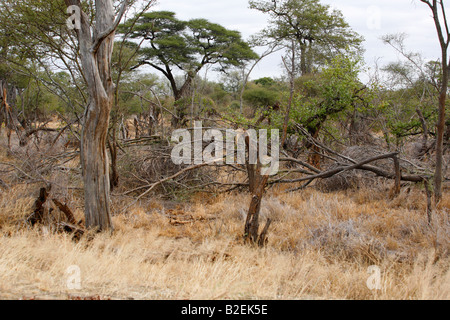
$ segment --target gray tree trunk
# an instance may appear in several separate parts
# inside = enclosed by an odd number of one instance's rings
[[[440,90],[438,116],[436,136],[436,166],[434,180],[434,188],[435,204],[437,205],[442,198],[443,165],[443,145],[445,128],[446,106],[447,93],[449,77],[449,68],[450,62],[448,62],[448,50],[450,42],[450,32],[446,16],[445,7],[442,1],[432,0],[434,1],[424,0],[420,0],[429,6],[433,14],[433,18],[438,35],[442,56],[442,81]],[[441,16],[443,20],[441,23]]]
[[[119,16],[115,21],[115,13],[112,0],[95,0],[95,23],[92,35],[88,16],[81,11],[81,29],[76,30],[79,42],[82,70],[88,86],[89,100],[84,119],[81,143],[81,158],[85,195],[85,226],[100,231],[113,229],[110,211],[110,192],[109,163],[107,149],[107,137],[110,113],[113,104],[114,92],[114,87],[111,76],[111,61],[115,31],[126,6],[126,0],[123,5]],[[67,6],[76,5],[80,7],[80,0],[65,0]]]

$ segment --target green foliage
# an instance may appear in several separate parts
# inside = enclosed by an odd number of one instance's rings
[[[313,135],[317,134],[322,128],[326,127],[328,132],[339,137],[339,133],[336,123],[343,120],[356,113],[371,113],[373,108],[372,102],[374,98],[372,90],[363,86],[359,80],[358,75],[362,67],[359,59],[343,55],[337,55],[317,74],[308,74],[295,80],[296,90],[293,97],[288,128],[290,134],[296,133],[295,124],[300,123]],[[238,103],[230,107],[225,119],[245,128],[275,128],[281,130],[283,129],[289,97],[289,91],[286,85],[264,78],[250,83],[244,96],[246,102],[259,106],[274,105],[275,101],[282,107],[279,109],[261,108],[257,109],[253,116],[249,118],[240,113]],[[259,122],[263,117],[269,121]]]
[[[403,33],[397,34],[388,34],[383,37],[384,43],[389,45],[402,55],[404,59],[387,64],[382,69],[387,76],[387,83],[378,91],[379,101],[379,120],[386,127],[385,132],[386,141],[390,141],[389,134],[395,137],[397,144],[400,144],[407,137],[424,133],[425,130],[424,125],[429,133],[434,134],[437,120],[437,103],[439,96],[442,79],[442,64],[437,61],[426,61],[419,53],[408,51],[404,43],[407,35]]]
[[[0,3],[0,78],[7,81],[9,87],[17,89],[17,101],[10,101],[10,103],[21,109],[18,116],[23,118],[55,111],[72,111],[80,113],[84,107],[86,102],[85,87],[82,74],[78,68],[79,64],[77,59],[78,51],[69,30],[66,25],[67,13],[67,7],[64,1],[51,1],[41,0],[21,1],[5,0]],[[82,1],[82,5],[90,12],[87,1]]]
[[[271,19],[269,27],[263,30],[258,37],[261,43],[275,41],[279,43],[285,42],[285,45],[290,45],[294,40],[300,48],[301,54],[301,63],[300,67],[303,74],[312,72],[313,67],[320,67],[337,55],[341,54],[344,50],[354,54],[362,51],[361,44],[363,40],[360,36],[351,29],[340,11],[336,10],[331,10],[330,6],[321,4],[319,0],[283,0],[279,1],[265,0],[250,0],[250,7],[265,13],[269,14]]]
[[[420,110],[428,126],[428,130],[434,132],[434,127],[430,125],[437,120],[437,115],[435,101],[432,97],[422,96],[424,88],[417,83],[416,86],[391,90],[386,90],[381,93],[382,99],[379,108],[379,120],[384,122],[389,131],[399,142],[402,138],[423,133],[423,127],[416,110]]]
[[[212,23],[204,19],[194,19],[187,22],[189,33],[186,37],[188,41],[189,46],[195,55],[200,55],[202,59],[190,60],[197,70],[206,64],[219,64],[218,71],[224,71],[230,67],[234,67],[241,66],[246,61],[258,58],[257,54],[253,52],[248,43],[241,39],[241,34],[237,31],[229,30],[218,24]]]
[[[150,74],[136,74],[138,75],[133,75],[128,78],[123,80],[120,87],[118,101],[118,109],[111,112],[113,116],[118,113],[128,116],[132,114],[138,114],[149,111],[149,101],[152,101],[154,97],[150,89],[157,91],[161,91],[161,85],[157,76]]]
[[[356,57],[360,53],[362,38],[351,29],[340,12],[315,0],[250,0],[251,7],[270,16],[269,27],[259,34],[260,42],[276,41],[279,45],[288,46],[294,42],[297,49],[302,76],[295,79],[295,91],[288,128],[290,133],[295,133],[294,123],[300,123],[314,134],[323,128],[339,137],[339,126],[345,127],[356,114],[372,119],[371,130],[381,130],[388,136],[400,141],[406,137],[423,134],[423,124],[417,111],[421,112],[431,135],[435,134],[435,124],[437,120],[437,97],[442,78],[442,64],[438,61],[425,61],[417,54],[404,52],[405,60],[388,64],[383,70],[389,77],[387,87],[364,88],[357,78],[362,66]],[[155,99],[153,91],[158,95],[166,108],[179,115],[189,115],[191,105],[197,115],[228,112],[225,118],[245,127],[268,126],[268,122],[256,123],[265,112],[271,127],[282,129],[289,96],[288,83],[268,77],[263,77],[248,83],[243,96],[248,114],[252,112],[251,120],[240,114],[240,95],[243,85],[242,65],[258,56],[241,37],[240,33],[204,19],[181,20],[171,11],[146,12],[119,25],[118,34],[129,34],[129,38],[115,43],[112,61],[112,79],[119,84],[113,117],[147,112]],[[86,89],[82,74],[78,69],[78,55],[74,34],[68,31],[65,24],[67,19],[66,6],[63,1],[32,0],[26,1],[3,0],[0,4],[0,79],[7,80],[8,86],[16,89],[18,99],[10,102],[21,120],[59,112],[75,112],[80,116],[87,102]],[[199,77],[199,71],[207,65],[213,65],[218,71],[227,71],[226,76],[218,84]],[[157,76],[132,72],[137,66],[148,64],[169,80],[170,86]],[[403,51],[402,36],[386,36],[385,41]],[[94,20],[93,1],[82,1],[83,9]],[[281,108],[273,112],[264,107],[280,104]],[[173,97],[168,97],[172,89]]]
[[[129,69],[138,63],[136,54],[138,49],[138,45],[130,41],[116,41],[114,45],[114,50],[112,56],[112,79],[116,84],[118,80],[123,81],[129,81],[133,75],[133,70]]]
[[[268,88],[263,87],[258,85],[254,85],[250,84],[245,92],[243,96],[244,100],[252,106],[255,107],[265,107],[270,106],[276,104],[279,100],[279,93]]]
[[[0,4],[0,47],[7,51],[7,54],[16,58],[20,61],[29,58],[33,59],[36,58],[44,59],[48,57],[49,51],[48,44],[63,46],[62,36],[67,36],[66,19],[67,19],[66,6],[63,1],[55,1],[37,0],[25,1],[3,0]],[[6,43],[6,47],[2,45]]]
[[[191,57],[194,53],[192,49],[188,44],[187,40],[183,33],[188,24],[175,18],[175,13],[166,11],[145,13],[135,22],[136,18],[130,19],[123,24],[119,25],[117,32],[122,34],[131,30],[130,38],[135,39],[144,39],[150,42],[150,46],[140,49],[141,60],[147,60],[151,63],[160,63],[170,65],[179,65],[180,67],[184,64],[189,64]]]
[[[229,108],[232,112],[236,112],[240,111],[240,102],[235,100],[234,102],[233,100],[229,106]]]
[[[195,19],[187,21],[180,20],[175,17],[175,13],[166,11],[145,13],[138,18],[135,25],[131,25],[134,19],[129,20],[119,27],[119,34],[131,28],[131,38],[145,40],[145,46],[139,50],[139,65],[148,64],[160,72],[170,81],[175,99],[179,99],[203,66],[208,65],[216,65],[216,70],[224,71],[231,67],[241,66],[244,62],[258,57],[246,42],[242,40],[240,32],[229,30],[218,24],[212,23],[204,19]],[[176,83],[174,75],[172,71],[174,67],[186,73],[185,82],[182,86]]]
[[[218,104],[226,105],[230,102],[231,98],[228,92],[225,91],[223,87],[219,84],[212,84],[212,90],[208,95],[210,98]]]
[[[275,80],[269,77],[264,77],[253,81],[255,84],[260,85],[264,87],[269,87],[275,85]]]
[[[299,123],[306,127],[312,133],[316,133],[328,119],[337,119],[348,110],[366,111],[368,105],[361,104],[362,101],[371,101],[369,89],[363,87],[358,78],[358,74],[360,70],[360,64],[359,60],[350,58],[345,56],[337,56],[322,71],[319,75],[313,77],[308,76],[306,80],[300,79],[297,83],[304,83],[300,90],[294,97],[291,121]]]
[[[358,89],[361,88],[361,83],[359,82],[358,75],[360,69],[358,67],[359,61],[343,56],[336,56],[331,62],[323,71],[319,79],[318,83],[311,83],[311,86],[316,86],[319,93],[323,100],[323,105],[325,110],[330,113],[334,113],[343,110],[347,107],[352,105],[355,99],[355,94]]]

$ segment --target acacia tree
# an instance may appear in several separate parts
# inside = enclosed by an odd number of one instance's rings
[[[441,79],[439,101],[438,117],[436,137],[436,166],[434,180],[434,189],[435,203],[437,204],[442,198],[443,165],[443,148],[445,125],[447,91],[448,87],[450,62],[448,52],[450,41],[450,29],[446,17],[446,13],[443,0],[439,1],[435,0],[431,1],[427,0],[420,0],[424,3],[431,9],[435,26],[437,31],[441,50],[441,62],[442,66],[441,71],[442,74]]]
[[[300,71],[302,75],[312,72],[314,66],[321,65],[325,62],[331,60],[336,54],[351,50],[361,51],[360,45],[363,39],[352,30],[344,19],[341,12],[337,10],[330,10],[330,6],[321,4],[319,0],[251,0],[249,7],[270,15],[270,25],[260,33],[260,38],[271,39],[287,46],[291,46],[293,40],[297,42],[300,50]]]
[[[303,96],[298,97],[299,99],[293,107],[292,114],[292,118],[296,123],[301,124],[314,139],[318,139],[321,131],[325,126],[328,119],[335,119],[344,114],[345,111],[352,110],[363,109],[363,105],[368,105],[367,100],[371,90],[359,82],[358,75],[361,69],[361,65],[359,60],[351,57],[343,56],[336,56],[331,62],[314,80],[307,81],[304,86],[302,92]],[[312,148],[312,152],[309,157],[309,162],[320,169],[320,158],[318,147],[308,141],[305,146]]]
[[[133,68],[137,68],[143,65],[148,65],[160,72],[166,77],[170,84],[175,101],[178,101],[185,97],[193,81],[198,73],[205,65],[216,65],[218,71],[223,71],[232,66],[240,66],[246,61],[259,58],[252,50],[247,42],[243,41],[239,32],[230,30],[204,19],[195,19],[187,21],[180,20],[175,17],[175,13],[167,11],[147,13],[138,18],[132,30],[130,38],[145,40],[145,44],[139,52],[139,64]],[[185,113],[182,107],[177,110],[177,125],[183,118]],[[175,69],[183,73],[184,79],[181,84],[177,81]],[[119,31],[131,28],[128,21],[120,26]]]
[[[392,132],[398,140],[413,135],[422,134],[422,142],[420,148],[417,149],[415,156],[421,160],[435,144],[428,144],[428,135],[435,135],[434,127],[429,123],[436,121],[437,112],[435,105],[440,89],[439,84],[440,62],[432,61],[425,62],[420,53],[408,52],[403,42],[407,34],[392,34],[383,36],[383,42],[389,45],[400,54],[404,57],[404,61],[391,62],[381,69],[388,74],[387,86],[393,89],[384,92],[385,102],[389,103],[389,108],[384,111],[380,118],[391,128]]]
[[[85,207],[86,227],[101,230],[112,229],[109,204],[109,165],[106,150],[106,141],[110,112],[113,101],[114,86],[111,77],[111,59],[115,31],[128,5],[133,0],[122,0],[117,18],[113,0],[101,0],[89,1],[73,0],[57,1],[33,0],[25,3],[11,0],[1,2],[0,19],[2,26],[7,26],[17,47],[23,52],[32,54],[27,56],[31,63],[23,63],[7,60],[17,69],[41,81],[61,99],[66,100],[68,105],[73,105],[75,101],[69,97],[68,85],[61,85],[57,80],[53,71],[56,68],[63,69],[70,74],[73,85],[77,88],[80,98],[78,104],[86,110],[82,119],[81,160],[85,190]],[[68,8],[72,14],[70,22],[74,22],[75,32],[69,32],[66,22]]]
[[[80,11],[79,22],[80,28],[76,30],[78,40],[83,74],[88,87],[89,98],[85,113],[81,143],[81,161],[83,173],[85,196],[85,218],[86,227],[101,230],[113,229],[110,212],[110,195],[109,164],[106,146],[110,113],[113,105],[114,95],[114,87],[111,75],[111,63],[115,32],[128,5],[128,0],[124,0],[116,18],[112,0],[95,0],[95,23],[91,30],[90,18],[81,8],[80,0],[65,0],[66,6],[76,6]]]

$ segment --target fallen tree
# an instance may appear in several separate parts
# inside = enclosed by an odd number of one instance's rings
[[[40,188],[39,195],[35,202],[33,212],[26,218],[26,222],[33,226],[40,224],[49,227],[57,232],[64,232],[72,234],[72,240],[79,240],[86,230],[82,224],[82,221],[77,222],[74,215],[69,207],[61,202],[57,199],[51,196],[52,185],[49,185],[44,187]],[[64,214],[64,218],[62,219],[56,216],[54,208],[46,208],[45,205],[50,198],[53,204]]]

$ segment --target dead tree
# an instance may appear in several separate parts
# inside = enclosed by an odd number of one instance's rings
[[[76,6],[80,12],[79,29],[75,30],[77,35],[80,51],[81,66],[87,85],[89,96],[89,102],[86,108],[81,143],[81,160],[85,193],[85,222],[87,228],[93,228],[99,231],[113,229],[110,211],[110,184],[108,155],[106,146],[110,114],[114,99],[114,86],[111,75],[111,63],[115,32],[128,5],[128,0],[124,0],[117,17],[115,19],[115,12],[112,0],[95,0],[95,26],[90,25],[91,18],[81,9],[81,0],[65,0],[66,6]]]
[[[47,223],[47,226],[52,227],[57,232],[67,232],[73,235],[72,240],[79,240],[85,231],[81,221],[77,223],[74,215],[69,207],[61,202],[57,199],[52,197],[51,200],[58,209],[65,215],[66,221],[61,221],[58,219],[45,219],[46,215],[45,203],[50,199],[50,193],[53,186],[50,185],[40,188],[39,195],[35,202],[33,211],[26,220],[29,223],[33,226],[37,224]],[[50,208],[47,214],[54,213],[53,208]]]
[[[58,200],[54,198],[53,197],[52,201],[58,208],[60,211],[64,213],[66,217],[68,222],[74,225],[78,223],[77,222],[71,210],[67,205],[68,204],[63,204]]]
[[[0,129],[4,121],[7,132],[8,144],[8,149],[12,148],[11,147],[11,135],[13,131],[15,131],[20,141],[22,141],[22,136],[20,131],[22,128],[11,106],[8,102],[8,92],[7,83],[4,81],[0,81],[0,112],[1,116]]]
[[[259,159],[256,164],[252,164],[249,159],[251,144],[250,137],[247,133],[245,136],[246,154],[246,166],[249,185],[249,189],[251,196],[251,200],[245,223],[244,232],[244,240],[245,242],[257,244],[262,247],[267,243],[267,235],[271,222],[269,218],[260,235],[259,232],[259,220],[262,198],[268,181],[270,176],[268,175],[262,175],[262,166]]]
[[[438,117],[436,136],[436,167],[434,177],[434,190],[435,204],[438,204],[442,198],[443,166],[444,139],[446,114],[446,104],[450,67],[450,62],[448,52],[450,41],[450,31],[446,15],[445,7],[443,1],[431,0],[420,0],[424,3],[431,9],[435,26],[437,32],[441,50],[441,80],[439,100]]]
[[[34,209],[32,214],[27,219],[29,223],[33,226],[37,223],[39,223],[43,221],[45,210],[44,205],[47,200],[48,197],[51,190],[51,186],[47,186],[49,187],[42,187],[40,190],[39,195],[34,204]]]
[[[370,171],[380,176],[387,178],[394,179],[395,183],[390,195],[391,198],[397,196],[400,192],[401,184],[401,180],[420,182],[425,178],[418,176],[402,176],[397,151],[392,153],[384,154],[373,157],[371,157],[359,162],[353,161],[353,164],[342,164],[339,166],[326,171],[320,171],[315,174],[302,170],[300,171],[307,174],[306,176],[299,178],[287,180],[288,179],[281,179],[270,182],[271,184],[276,183],[295,183],[307,181],[309,185],[314,179],[326,179],[349,170],[357,170],[355,169]],[[377,167],[368,165],[369,163],[388,158],[393,159],[394,165],[394,173],[391,173]],[[290,172],[299,172],[299,170],[293,170]],[[280,160],[291,160],[286,158]]]
[[[270,175],[261,175],[261,166],[259,162],[257,165],[251,165],[247,164],[247,171],[249,179],[249,186],[251,194],[251,200],[245,223],[244,234],[244,240],[253,243],[257,243],[262,247],[266,242],[267,233],[271,222],[270,218],[267,221],[263,232],[259,235],[259,217],[261,206],[262,197]]]

